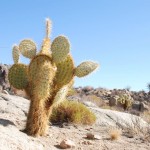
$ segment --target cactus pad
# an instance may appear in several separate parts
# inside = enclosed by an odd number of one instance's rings
[[[19,56],[20,54],[19,47],[15,45],[13,48],[12,53],[14,62],[16,65],[19,61]]]
[[[57,65],[57,70],[55,80],[55,84],[56,82],[57,87],[62,87],[64,85],[68,84],[73,78],[74,69],[74,65],[72,57],[69,55],[68,55],[66,59],[64,59],[66,60],[62,62],[57,64],[56,67]]]
[[[89,61],[87,61],[82,63],[78,66],[77,67],[75,70],[75,75],[78,77],[83,77],[89,74],[95,70],[97,68],[98,68],[99,65],[97,63]]]
[[[41,55],[37,55],[31,62],[29,66],[29,80],[31,84],[33,87],[33,94],[35,98],[40,99],[44,99],[50,96],[50,87],[52,83],[53,79],[55,75],[55,72],[56,70],[54,66],[52,66],[50,57],[49,57],[46,55],[45,55],[39,54]]]
[[[56,37],[52,43],[51,48],[53,60],[53,62],[58,63],[62,61],[64,61],[68,54],[70,50],[70,44],[67,38],[63,36],[58,36],[57,39]]]
[[[63,86],[57,93],[54,99],[53,104],[54,107],[57,107],[59,103],[60,104],[63,100],[64,101],[66,96],[68,93],[69,88],[66,84],[66,86]]]
[[[32,59],[36,54],[36,47],[35,43],[31,40],[26,39],[22,41],[21,41],[19,45],[19,50],[21,51],[22,55],[28,58]]]
[[[18,89],[22,89],[26,88],[26,87],[28,84],[28,77],[27,79],[28,75],[28,70],[26,65],[22,64],[15,64],[10,68],[9,72],[8,77],[10,83],[13,87]]]

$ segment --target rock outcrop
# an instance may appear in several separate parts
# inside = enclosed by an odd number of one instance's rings
[[[21,131],[22,130],[24,129],[27,115],[29,106],[29,100],[25,99],[21,97],[8,95],[0,93],[0,149],[5,150],[46,150],[51,149],[55,150],[56,148],[45,141],[40,141],[40,139],[38,137],[37,139],[26,135],[26,134]]]
[[[89,96],[89,95],[93,95],[96,96],[102,100],[107,103],[109,103],[110,106],[116,106],[118,105],[116,97],[123,95],[128,95],[130,100],[131,98],[132,100],[133,106],[132,104],[131,108],[136,110],[142,112],[146,110],[149,110],[150,100],[150,92],[141,91],[135,92],[136,91],[131,91],[124,89],[115,89],[111,90],[103,88],[94,88],[90,86],[86,86],[88,87],[81,87],[75,88],[75,90],[77,93],[76,98],[78,94],[78,97],[81,98],[85,98]]]
[[[0,64],[0,92],[3,90],[11,88],[10,87],[8,80],[8,71],[10,66],[5,64]]]
[[[68,135],[64,138],[70,138],[71,136],[73,141],[74,139],[74,135],[77,131],[74,131],[74,133],[72,136],[71,133],[73,133],[72,129],[69,129],[63,133],[63,129],[62,131],[59,127],[54,127],[52,126],[49,130],[48,134],[46,137],[42,137],[34,138],[25,134],[25,133],[21,131],[24,129],[26,121],[29,105],[30,101],[24,98],[17,96],[9,95],[1,93],[0,94],[0,149],[7,150],[53,150],[57,149],[57,145],[63,140],[64,134]],[[118,125],[121,127],[122,126],[128,125],[133,123],[133,120],[138,120],[139,123],[142,127],[147,126],[147,123],[141,119],[142,118],[127,113],[123,113],[115,111],[102,109],[95,107],[89,107],[96,115],[97,117],[96,126],[100,129],[107,126],[110,127]],[[75,141],[80,140],[83,147],[83,143],[85,143],[85,139],[83,139],[83,135],[86,134],[85,130],[84,130],[79,130],[78,129],[78,133],[75,135],[80,137],[78,140],[78,137]],[[77,149],[81,146],[79,142],[80,141],[76,142]],[[98,144],[93,147],[95,150],[100,142],[99,141],[94,144]],[[84,132],[80,133],[81,131],[85,131]]]

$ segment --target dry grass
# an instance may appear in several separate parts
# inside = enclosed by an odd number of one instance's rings
[[[54,108],[52,113],[51,120],[52,123],[61,123],[66,122],[78,124],[88,125],[92,125],[94,122],[95,124],[96,118],[95,114],[90,111],[87,107],[82,104],[78,102],[72,101],[68,101],[66,100],[60,104],[57,108]]]
[[[150,142],[150,124],[149,124],[142,122],[141,123],[140,117],[134,116],[136,117],[131,117],[131,123],[124,122],[120,123],[122,122],[119,122],[119,119],[116,123],[116,126],[121,129],[122,129],[122,131],[125,137],[126,136],[132,138],[136,136],[142,138],[140,139],[144,141],[142,142],[146,142],[146,141]]]
[[[111,128],[109,131],[110,139],[113,140],[117,140],[121,137],[122,131],[121,129],[117,128]]]
[[[148,111],[144,111],[141,116],[144,120],[150,124],[150,110]]]
[[[84,100],[85,101],[89,101],[95,104],[99,107],[101,107],[106,106],[106,105],[105,101],[101,99],[102,98],[95,96],[97,95],[89,95],[85,97]]]

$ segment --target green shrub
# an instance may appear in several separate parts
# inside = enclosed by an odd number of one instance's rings
[[[90,111],[87,107],[82,104],[78,102],[64,100],[66,101],[63,102],[57,107],[53,109],[52,114],[50,119],[52,123],[56,123],[61,122],[61,123],[66,122],[78,124],[87,125],[91,125],[96,121],[96,117],[95,114]]]

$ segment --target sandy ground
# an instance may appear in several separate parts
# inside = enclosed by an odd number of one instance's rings
[[[89,126],[87,126],[67,125],[60,126],[51,126],[49,130],[49,134],[45,137],[42,137],[38,138],[41,143],[46,141],[51,144],[49,145],[53,145],[57,148],[60,149],[59,146],[60,142],[64,139],[69,139],[73,141],[76,145],[76,147],[70,149],[79,150],[150,150],[150,143],[147,141],[141,136],[136,136],[133,138],[128,138],[123,132],[122,134],[118,140],[111,140],[108,131],[110,130],[106,127],[101,127],[97,125]],[[97,139],[91,140],[87,139],[86,136],[87,133],[92,133],[100,136],[102,138],[99,140],[95,140]]]

